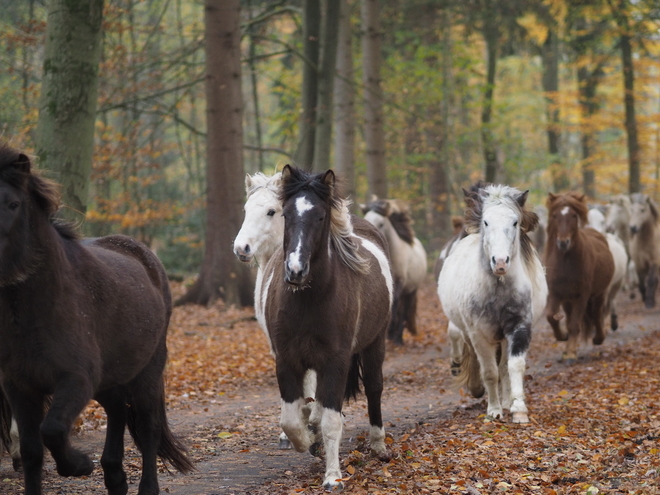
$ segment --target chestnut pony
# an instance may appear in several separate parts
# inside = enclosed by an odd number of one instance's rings
[[[588,206],[584,195],[574,192],[557,195],[550,193],[547,200],[548,213],[547,240],[545,255],[546,275],[549,291],[546,316],[558,341],[567,341],[566,348],[561,359],[571,362],[576,359],[580,339],[592,338],[593,344],[598,345],[604,341],[604,318],[609,286],[614,273],[614,261],[605,236],[596,230],[583,227],[587,224]],[[563,308],[567,318],[567,334],[560,326],[561,315],[559,308]]]

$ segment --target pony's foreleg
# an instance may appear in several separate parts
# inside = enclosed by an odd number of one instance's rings
[[[41,482],[44,450],[39,428],[44,416],[44,402],[43,397],[27,397],[20,393],[10,384],[4,383],[4,388],[14,416],[16,420],[20,442],[20,454],[23,467],[23,474],[25,486],[25,495],[42,495]]]
[[[294,449],[300,452],[307,451],[314,441],[314,436],[308,427],[309,409],[305,398],[303,395],[303,376],[288,367],[279,361],[277,364],[277,376],[282,400],[281,409],[280,425],[289,440],[293,445]]]
[[[481,338],[471,338],[472,344],[480,366],[482,381],[488,394],[488,398],[487,415],[493,419],[503,419],[503,413],[499,391],[499,374],[496,353],[497,347],[495,347],[489,342]]]
[[[579,339],[583,329],[583,318],[587,307],[588,301],[585,296],[583,299],[579,300],[572,304],[566,305],[567,311],[567,317],[568,339],[566,345],[566,347],[561,360],[569,363],[574,362],[577,358],[577,352],[579,344]]]
[[[44,445],[49,449],[56,463],[58,473],[62,476],[85,476],[92,473],[94,466],[89,456],[71,446],[69,436],[72,425],[78,415],[91,399],[93,394],[92,386],[85,377],[70,375],[59,382],[56,387],[50,408],[41,426],[40,430]]]
[[[531,337],[531,324],[524,323],[517,326],[515,330],[507,335],[507,352],[506,356],[508,372],[508,379],[510,386],[510,409],[513,423],[529,423],[528,411],[525,403],[524,384],[524,375],[526,367],[526,354],[529,348]],[[504,353],[501,360],[505,360]]]
[[[646,291],[644,295],[644,302],[646,308],[653,308],[655,305],[655,295],[658,284],[658,266],[653,264],[652,264],[649,269],[646,279]]]
[[[450,340],[451,372],[453,376],[458,376],[460,373],[461,365],[463,357],[463,350],[464,342],[462,332],[453,322],[449,321],[447,332]]]
[[[309,418],[313,408],[312,407],[313,402],[308,399],[315,399],[316,387],[316,382],[317,378],[316,373],[314,370],[309,369],[305,374],[303,381],[303,396],[305,399],[306,405],[303,409],[303,415],[304,421],[310,423],[310,419]],[[287,436],[286,433],[282,432],[279,437],[279,444],[278,448],[282,450],[287,450],[292,448],[292,445]]]
[[[343,488],[342,478],[339,460],[339,448],[343,431],[343,419],[340,411],[330,408],[323,408],[323,412],[321,422],[321,427],[325,449],[326,463],[326,468],[323,485],[326,490],[332,490],[336,488],[340,490]]]
[[[559,341],[567,341],[568,336],[562,332],[560,325],[560,321],[562,318],[560,311],[560,301],[551,294],[548,298],[546,309],[546,318],[552,329],[556,340]]]
[[[598,345],[602,344],[605,338],[604,321],[606,314],[606,310],[608,306],[606,298],[608,295],[604,294],[593,298],[592,307],[593,312],[592,316],[594,319],[595,333],[592,340],[594,345]]]

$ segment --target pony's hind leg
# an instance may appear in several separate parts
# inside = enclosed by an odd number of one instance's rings
[[[643,300],[646,308],[653,308],[655,305],[655,295],[658,284],[658,267],[655,265],[651,265],[648,272],[646,279],[644,298]]]
[[[95,396],[96,400],[100,403],[106,412],[107,418],[107,424],[106,439],[101,461],[104,474],[104,481],[109,495],[126,495],[128,488],[125,473],[122,466],[124,453],[124,435],[127,418],[126,396],[115,388]]]
[[[562,330],[560,326],[560,321],[563,316],[560,312],[560,302],[554,296],[549,296],[548,301],[546,308],[546,318],[552,329],[556,340],[559,341],[566,341],[568,337]]]
[[[57,385],[54,392],[52,402],[40,429],[44,445],[49,449],[56,463],[58,473],[62,476],[85,476],[91,474],[94,466],[89,456],[71,446],[69,436],[72,425],[78,415],[92,398],[93,393],[91,384],[86,378],[79,376],[68,376],[60,381]]]
[[[381,338],[363,352],[362,356],[363,368],[363,380],[368,406],[368,412],[370,424],[370,429],[369,438],[372,451],[382,460],[389,460],[387,453],[385,442],[385,431],[383,426],[381,406],[381,400],[383,388],[383,378],[382,369],[385,353],[385,346]]]
[[[464,342],[461,330],[456,326],[453,322],[449,321],[448,328],[448,335],[450,340],[451,372],[453,376],[458,376],[460,373],[461,365],[463,357],[463,352]]]

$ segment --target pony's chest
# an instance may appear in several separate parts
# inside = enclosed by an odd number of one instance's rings
[[[487,322],[492,325],[500,327],[507,324],[512,319],[531,319],[531,287],[521,286],[511,283],[507,284],[498,281],[491,285],[490,290],[484,292],[480,294],[473,294],[469,299],[468,305],[469,309],[469,314],[475,319]]]

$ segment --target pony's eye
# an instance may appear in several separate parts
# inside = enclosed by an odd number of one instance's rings
[[[8,208],[13,211],[17,209],[19,207],[19,203],[14,201],[14,202],[9,203]]]
[[[275,211],[274,209],[270,209],[267,214],[267,216],[272,217],[274,216],[276,212]]]
[[[486,221],[484,221],[484,225],[487,227],[488,226],[488,222]]]
[[[518,221],[515,221],[513,225],[515,227],[517,227],[518,223]]]

